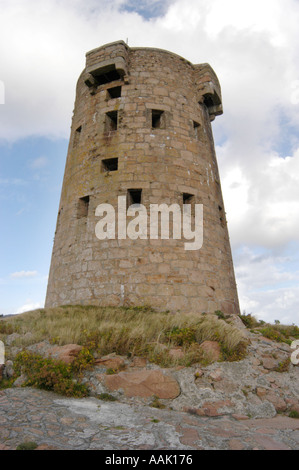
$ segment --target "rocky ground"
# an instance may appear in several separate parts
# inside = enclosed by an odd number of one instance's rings
[[[205,367],[198,364],[191,367],[175,367],[166,369],[150,363],[146,359],[136,357],[131,359],[113,354],[97,359],[95,368],[85,372],[83,381],[88,385],[90,397],[82,399],[64,398],[48,392],[21,387],[26,377],[19,377],[12,388],[0,391],[0,442],[3,448],[15,448],[21,441],[34,440],[41,448],[74,449],[216,449],[299,449],[299,420],[288,416],[299,416],[299,366],[290,362],[292,350],[287,344],[275,342],[245,330],[249,340],[248,353],[245,359],[235,362],[215,362]],[[26,349],[71,362],[81,348],[77,345],[55,346],[43,341]],[[3,373],[9,375],[14,363],[8,362]],[[178,356],[183,352],[177,347],[172,353]],[[6,338],[13,344],[14,336]],[[214,344],[206,344],[213,350]]]

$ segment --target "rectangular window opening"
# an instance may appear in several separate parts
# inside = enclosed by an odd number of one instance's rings
[[[87,217],[88,213],[89,203],[89,196],[86,196],[79,199],[77,209],[77,219],[84,218],[82,217]]]
[[[95,73],[93,74],[99,85],[102,85],[110,82],[119,80],[121,79],[121,75],[115,70],[115,64],[111,69],[104,72]]]
[[[109,158],[111,159],[106,159],[102,160],[102,171],[104,172],[108,172],[117,171],[118,169],[118,158]]]
[[[121,93],[122,87],[120,86],[116,86],[118,87],[113,87],[107,90],[108,98],[108,99],[112,99],[121,97]]]
[[[107,113],[106,114],[105,130],[107,134],[108,133],[112,131],[116,131],[118,127],[118,112],[116,111],[112,111]]]
[[[183,193],[183,204],[192,204],[194,201],[194,195],[187,193]]]
[[[165,128],[165,112],[161,110],[152,110],[152,128],[155,129],[159,129]]]
[[[79,142],[82,129],[82,126],[79,126],[76,130],[74,136],[74,141],[73,145],[74,147],[78,145]]]
[[[142,189],[128,189],[127,194],[127,205],[128,207],[133,204],[141,204],[142,196]]]

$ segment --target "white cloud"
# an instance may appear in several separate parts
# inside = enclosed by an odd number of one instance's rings
[[[30,278],[35,277],[39,274],[38,273],[37,271],[18,271],[20,272],[15,272],[10,275],[12,279],[13,278],[15,279]]]
[[[46,157],[42,156],[40,157],[39,157],[30,162],[30,167],[33,169],[40,169],[48,165],[48,159]]]
[[[37,302],[31,301],[30,298],[27,302],[16,310],[15,314],[20,314],[29,311],[34,310],[39,308],[43,308],[43,304],[39,302]]]
[[[245,246],[235,252],[235,272],[237,280],[238,291],[241,307],[247,313],[253,313],[256,317],[265,321],[273,322],[277,319],[282,323],[294,323],[299,324],[299,274],[298,259],[294,259],[291,254],[282,254],[274,252],[258,252]],[[299,249],[297,245],[297,253]]]
[[[299,148],[292,157],[281,158],[276,155],[269,155],[265,153],[259,162],[251,168],[245,164],[241,166],[236,166],[227,160],[222,172],[222,185],[226,210],[228,214],[228,222],[233,244],[258,244],[268,247],[282,246],[290,242],[299,240]],[[222,148],[218,153],[230,151]]]

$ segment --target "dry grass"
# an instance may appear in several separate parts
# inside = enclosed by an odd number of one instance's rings
[[[236,354],[244,343],[243,332],[214,315],[187,315],[156,312],[149,307],[116,308],[110,307],[82,306],[65,306],[56,308],[40,309],[0,321],[0,334],[2,323],[4,330],[13,331],[23,335],[15,341],[14,345],[25,347],[31,344],[47,340],[60,345],[71,343],[81,344],[102,355],[114,352],[118,354],[131,356],[136,355],[143,355],[155,362],[165,365],[171,365],[175,362],[187,365],[195,362],[199,362],[202,358],[198,348],[199,344],[206,340],[214,340],[219,342],[227,358]],[[184,361],[172,360],[168,353],[170,348],[180,345],[185,353]]]

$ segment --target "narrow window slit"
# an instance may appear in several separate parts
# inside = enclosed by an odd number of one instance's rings
[[[82,126],[79,126],[76,130],[74,135],[74,139],[73,146],[76,147],[79,143],[82,130]]]
[[[141,204],[142,196],[142,189],[128,189],[127,194],[127,205],[128,207],[133,204]]]
[[[152,110],[152,128],[154,129],[165,128],[165,112],[161,110]]]
[[[77,207],[77,219],[78,219],[89,216],[88,215],[89,203],[89,196],[86,196],[79,199]]]
[[[118,127],[118,112],[116,111],[113,111],[106,113],[105,129],[106,133],[108,133],[112,131],[116,131]]]

